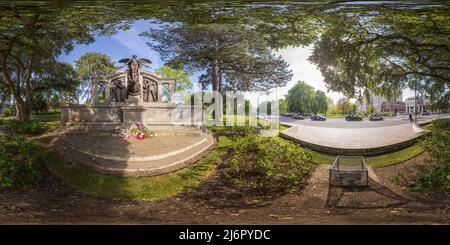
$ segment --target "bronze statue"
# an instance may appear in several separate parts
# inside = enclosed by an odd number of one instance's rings
[[[146,102],[157,102],[158,100],[158,87],[156,82],[151,80],[147,78],[144,78],[143,85],[143,101]]]
[[[123,80],[119,78],[112,80],[111,82],[111,86],[110,90],[111,92],[111,101],[118,102],[124,102],[126,98],[125,84]]]
[[[139,72],[140,67],[146,63],[150,64],[152,62],[151,61],[147,59],[141,58],[138,59],[136,55],[133,55],[131,59],[123,59],[119,60],[120,63],[124,63],[129,66],[128,67],[128,77],[129,81],[128,86],[128,94],[132,96],[136,96],[140,94]]]

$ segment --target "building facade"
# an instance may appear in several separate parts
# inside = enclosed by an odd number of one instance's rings
[[[428,112],[429,102],[429,98],[428,96],[424,96],[422,97],[418,97],[417,100],[413,97],[410,97],[406,98],[405,103],[405,111],[408,115],[410,113],[415,114],[413,113],[421,114],[425,112]]]
[[[363,101],[358,103],[358,111],[361,112],[366,112],[368,108],[368,107],[372,105],[375,109],[375,111],[382,112],[404,112],[405,110],[405,106],[403,102],[402,101],[402,93],[400,90],[396,95],[395,97],[390,100],[380,95],[376,94],[372,92],[369,92],[369,100],[366,99],[368,98],[364,98]]]
[[[406,109],[406,103],[402,101],[386,101],[382,103],[381,110],[380,110],[381,112],[394,113],[405,113]]]

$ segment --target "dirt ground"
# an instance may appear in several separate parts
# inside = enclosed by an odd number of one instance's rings
[[[405,223],[450,224],[450,198],[446,196],[426,196],[422,194],[412,193],[391,183],[390,176],[421,163],[427,157],[422,155],[408,161],[394,166],[376,170],[376,181],[372,178],[367,188],[353,189],[329,188],[327,165],[317,166],[305,188],[274,198],[264,200],[252,197],[242,197],[239,192],[232,190],[223,185],[219,173],[213,174],[198,188],[165,200],[149,202],[131,202],[106,200],[86,195],[66,186],[54,176],[49,175],[43,188],[37,190],[24,192],[0,192],[0,223],[62,223],[117,224],[121,223],[134,224],[171,224],[175,223],[188,224],[347,224],[398,224]]]

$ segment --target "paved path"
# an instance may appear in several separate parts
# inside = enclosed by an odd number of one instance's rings
[[[319,127],[340,128],[365,128],[382,127],[399,125],[406,124],[410,124],[407,117],[392,117],[394,118],[387,117],[381,121],[370,121],[366,118],[363,119],[363,121],[347,121],[343,118],[330,118],[325,121],[312,121],[308,119],[302,120],[293,119],[292,117],[281,117],[279,122],[289,125],[293,126],[298,125],[306,125]],[[425,123],[429,122],[437,118],[450,118],[450,114],[442,114],[438,116],[438,115],[425,116],[418,119],[418,124]]]
[[[345,121],[345,119],[327,119],[327,121],[298,120],[288,117],[281,117],[279,122],[292,127],[281,132],[281,136],[297,142],[315,150],[326,152],[332,154],[343,154],[372,155],[385,153],[403,148],[414,143],[415,139],[425,134],[428,131],[411,123],[404,117],[388,118],[382,121],[369,121],[365,119],[362,121]],[[428,123],[437,118],[437,115],[421,117],[418,121],[419,125]],[[438,118],[450,118],[450,114],[441,114]]]
[[[281,133],[304,142],[310,143],[321,146],[330,148],[353,149],[368,149],[394,145],[410,140],[422,135],[427,131],[414,125],[409,124],[401,124],[393,126],[362,128],[334,128],[305,125],[296,125],[282,132]]]

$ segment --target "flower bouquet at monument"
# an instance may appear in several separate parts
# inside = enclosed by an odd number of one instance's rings
[[[134,139],[143,140],[151,137],[154,136],[153,132],[149,129],[142,123],[136,123],[136,128],[133,128],[131,131],[134,137],[133,137]]]
[[[131,129],[129,132],[123,129],[118,134],[119,138],[123,139],[127,139],[127,138],[131,140],[135,139],[139,140],[143,140],[151,137],[155,135],[154,134],[151,130],[146,127],[145,127],[143,123],[136,123],[136,127]]]

